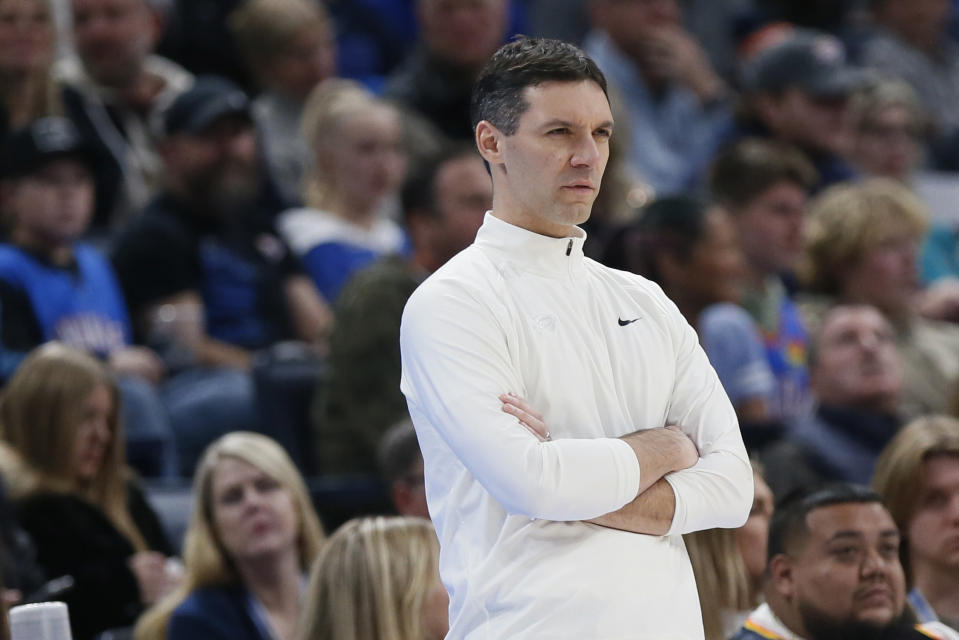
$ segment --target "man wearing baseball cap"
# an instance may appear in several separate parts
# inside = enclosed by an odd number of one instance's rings
[[[771,137],[794,145],[807,154],[820,174],[819,188],[853,177],[854,173],[841,156],[849,141],[848,98],[869,83],[869,74],[847,63],[843,46],[834,36],[818,31],[798,29],[756,54],[744,66],[742,80],[744,99],[739,132],[741,136]]]
[[[247,95],[226,78],[198,77],[194,86],[175,98],[163,116],[164,133],[158,147],[165,166],[165,188],[119,236],[112,256],[137,329],[144,338],[162,341],[175,353],[190,352],[197,367],[192,382],[168,395],[223,397],[216,415],[184,415],[182,421],[175,421],[182,471],[188,475],[207,444],[226,431],[258,428],[251,374],[254,352],[288,340],[316,341],[324,332],[330,318],[310,279],[302,273],[298,262],[274,231],[271,211],[261,198],[266,176],[259,163],[257,141]]]

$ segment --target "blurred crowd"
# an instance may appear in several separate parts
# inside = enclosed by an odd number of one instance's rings
[[[421,452],[400,391],[399,325],[404,305],[417,285],[472,241],[493,201],[489,176],[472,140],[471,85],[491,53],[517,33],[574,41],[595,59],[609,81],[615,128],[601,194],[585,227],[588,257],[656,281],[693,326],[740,419],[756,472],[756,502],[745,528],[687,535],[701,597],[707,638],[907,638],[918,622],[932,637],[959,638],[959,554],[959,291],[959,1],[932,0],[0,0],[0,580],[1,606],[56,599],[69,603],[74,638],[429,639],[445,636],[447,599],[437,571],[439,545],[428,521]],[[178,489],[191,505],[179,530],[157,512],[155,495]]]

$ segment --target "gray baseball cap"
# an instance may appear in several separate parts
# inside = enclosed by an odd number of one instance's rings
[[[783,40],[759,52],[744,66],[742,76],[743,90],[752,93],[775,93],[793,87],[818,98],[833,98],[844,97],[864,87],[870,82],[871,76],[869,72],[847,62],[843,45],[837,38],[827,33],[811,30],[800,29],[792,33]]]

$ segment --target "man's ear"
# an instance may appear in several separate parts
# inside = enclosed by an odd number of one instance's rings
[[[475,134],[476,145],[482,157],[491,165],[502,163],[503,143],[504,134],[488,121],[484,120],[477,124]]]
[[[792,559],[785,554],[779,554],[770,559],[767,569],[769,575],[769,579],[775,591],[789,601],[793,598],[795,590],[794,581],[794,564]]]

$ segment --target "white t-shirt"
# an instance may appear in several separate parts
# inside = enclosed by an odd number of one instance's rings
[[[404,313],[401,335],[403,385],[424,458],[428,504],[441,544],[440,572],[450,595],[450,638],[490,638],[690,639],[704,637],[695,583],[681,535],[698,529],[743,525],[753,500],[752,474],[734,412],[693,331],[657,286],[638,276],[607,268],[582,256],[583,237],[558,239],[537,235],[488,214],[475,242],[434,274],[412,295]],[[637,496],[641,471],[633,450],[618,437],[637,430],[678,423],[696,442],[702,458],[693,468],[666,476],[676,495],[675,515],[668,536],[637,535],[582,522],[619,509]],[[542,443],[502,409],[498,394],[511,391],[525,397],[545,416],[553,441]]]

